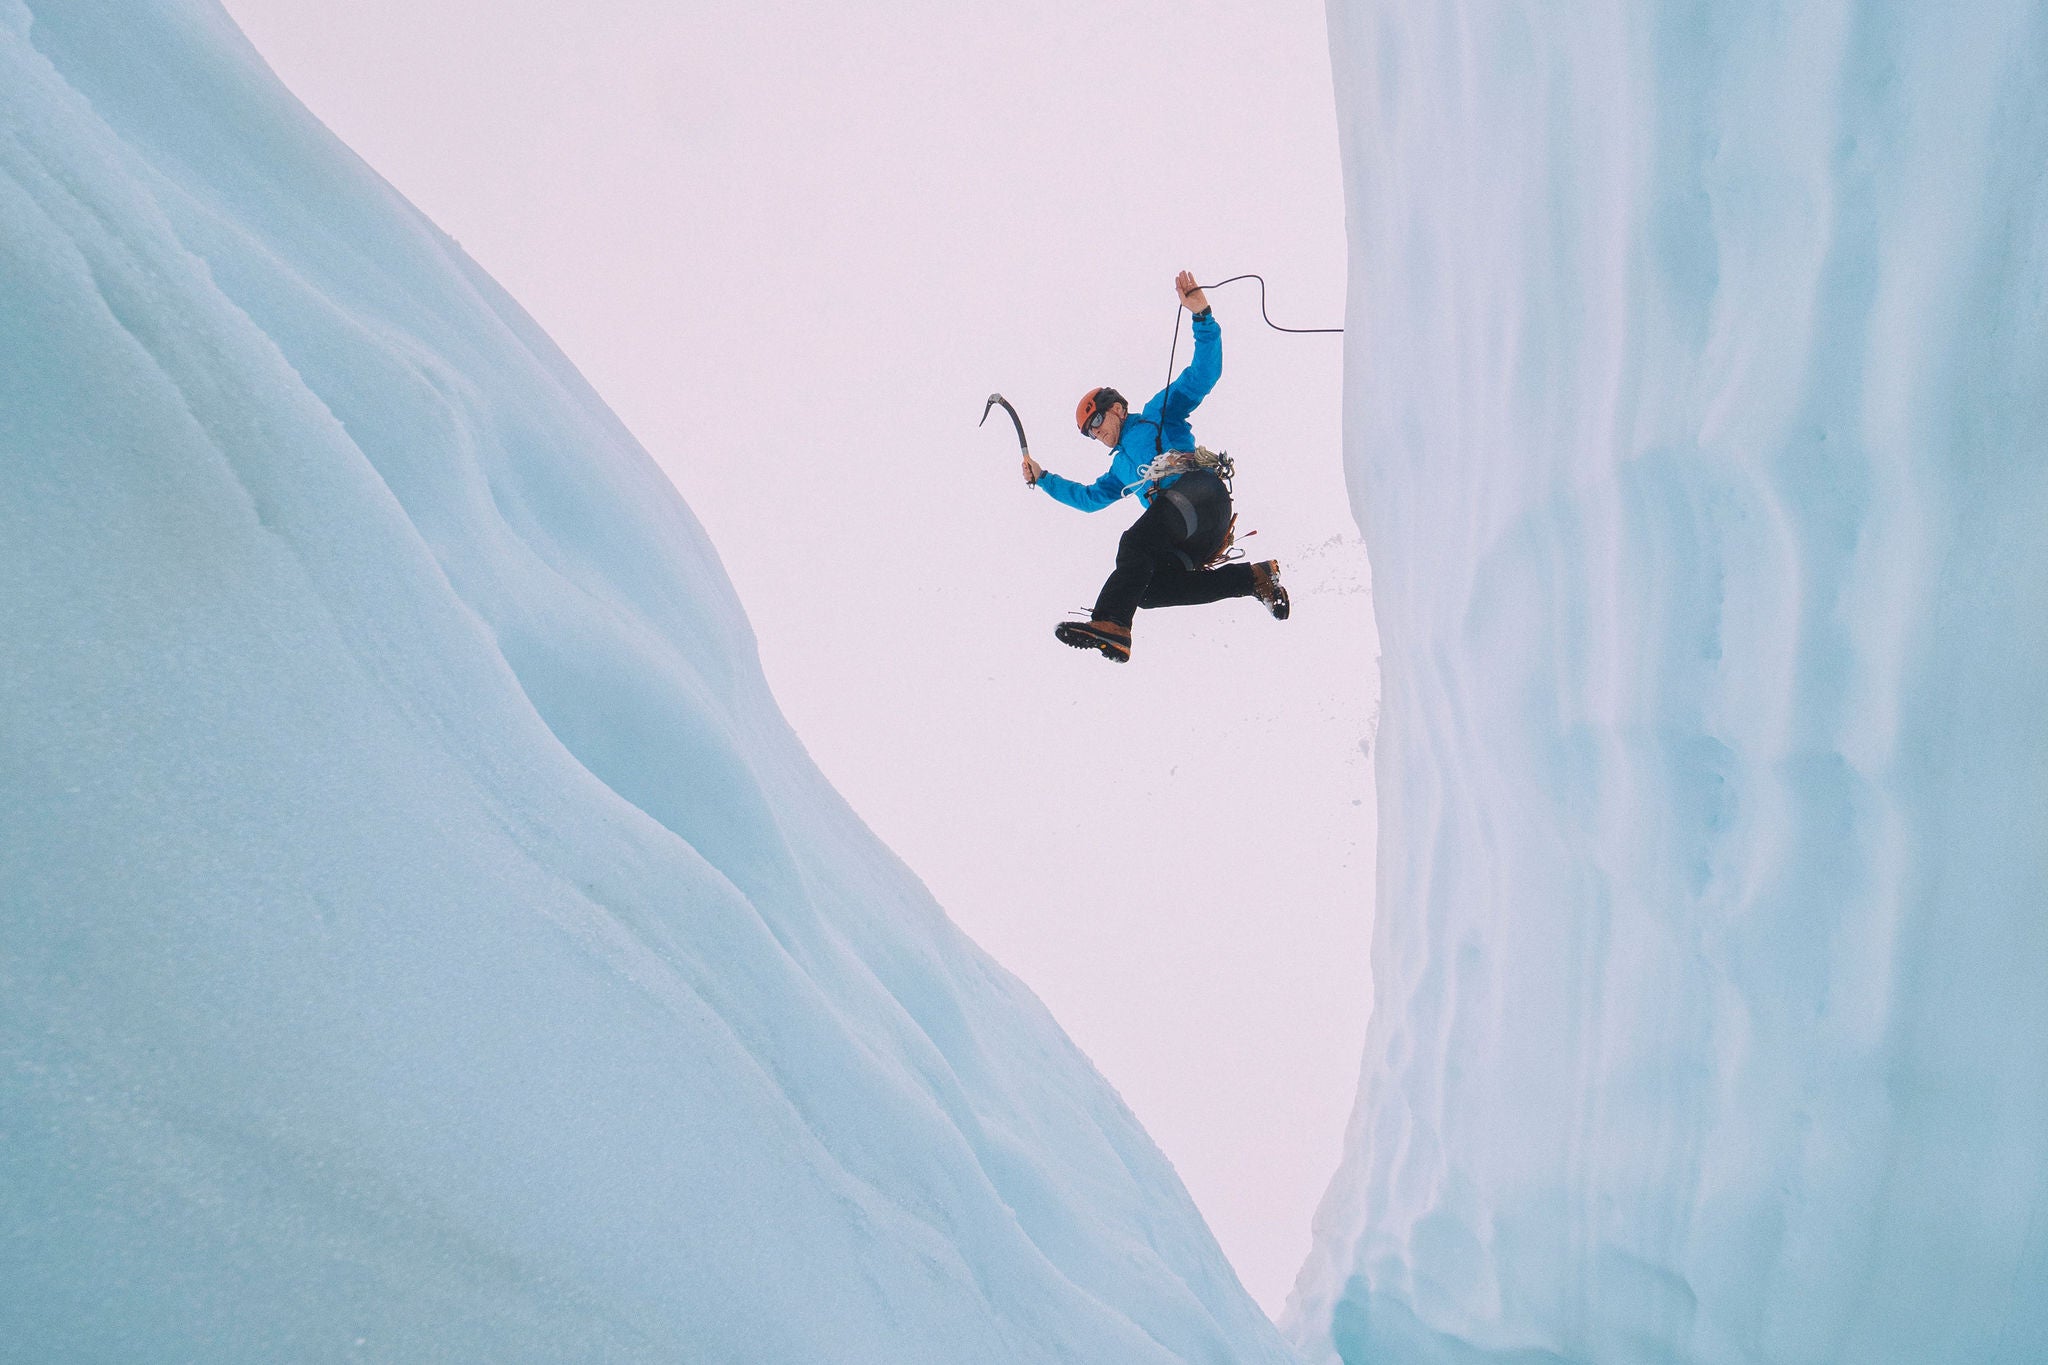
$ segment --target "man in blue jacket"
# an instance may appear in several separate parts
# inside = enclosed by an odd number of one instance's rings
[[[1023,458],[1024,479],[1061,502],[1086,512],[1099,511],[1134,491],[1145,510],[1120,539],[1115,568],[1104,584],[1088,622],[1066,621],[1055,627],[1056,637],[1072,647],[1097,650],[1114,662],[1129,661],[1133,618],[1137,609],[1206,603],[1240,596],[1256,596],[1278,620],[1288,618],[1290,607],[1276,561],[1215,563],[1229,548],[1234,524],[1225,463],[1219,473],[1217,457],[1197,448],[1187,417],[1221,378],[1220,329],[1194,276],[1183,270],[1175,280],[1181,300],[1193,315],[1194,354],[1186,369],[1132,418],[1122,395],[1112,388],[1095,388],[1082,398],[1075,417],[1081,433],[1112,448],[1111,467],[1092,484],[1079,484],[1043,470],[1027,453]]]

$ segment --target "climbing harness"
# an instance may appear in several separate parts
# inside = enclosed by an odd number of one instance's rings
[[[1127,491],[1199,469],[1208,469],[1220,477],[1228,490],[1234,477],[1234,463],[1227,452],[1215,452],[1199,446],[1192,450],[1161,453],[1138,469],[1138,481],[1126,487]]]
[[[1165,452],[1140,467],[1138,480],[1125,486],[1125,493],[1140,489],[1147,503],[1156,498],[1164,498],[1181,514],[1188,536],[1195,534],[1199,519],[1196,508],[1186,496],[1171,487],[1159,487],[1164,481],[1202,470],[1216,474],[1223,484],[1227,496],[1231,491],[1235,465],[1227,452],[1216,452],[1197,446],[1194,450]],[[1189,569],[1208,569],[1243,556],[1243,550],[1233,550],[1237,514],[1233,512],[1218,548],[1203,562],[1197,563],[1184,553],[1178,555]]]

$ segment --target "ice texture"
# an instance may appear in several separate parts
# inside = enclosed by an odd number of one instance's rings
[[[1384,672],[1374,1006],[1355,1119],[1286,1323],[1311,1360],[1359,1362],[2041,1362],[2048,1351],[2048,168],[2048,8],[2039,3],[1330,3],[1351,244],[1346,447],[1354,501],[1371,553]]]
[[[656,467],[525,313],[286,94],[211,0],[0,0],[0,1358],[28,1361],[1280,1362],[1292,1357],[1240,1287],[1161,1153],[1031,995],[965,939],[821,779],[771,703],[737,599],[698,525]]]

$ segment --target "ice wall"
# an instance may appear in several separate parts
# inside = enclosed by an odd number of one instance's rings
[[[1375,1009],[1346,1161],[1327,1198],[1288,1322],[1312,1358],[1353,1361],[2038,1362],[2048,1347],[2048,239],[2048,8],[2038,3],[1330,3],[1352,246],[1346,442],[1355,504],[1370,547],[1384,657]]]
[[[0,1355],[10,1360],[903,1362],[1282,1361],[1286,1348],[1240,1288],[1161,1154],[1025,989],[972,948],[824,784],[771,705],[738,604],[703,533],[650,461],[516,304],[293,102],[211,0],[0,0]]]

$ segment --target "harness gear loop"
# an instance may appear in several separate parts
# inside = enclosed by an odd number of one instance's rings
[[[1196,517],[1192,504],[1172,488],[1159,488],[1161,481],[1200,470],[1215,473],[1223,483],[1228,495],[1234,474],[1234,463],[1227,452],[1216,452],[1197,446],[1194,450],[1169,452],[1140,467],[1140,480],[1129,488],[1143,487],[1146,498],[1165,497],[1181,511],[1190,535],[1195,531]],[[1183,553],[1181,557],[1190,570],[1208,570],[1245,555],[1243,550],[1234,549],[1238,516],[1233,510],[1219,545],[1209,558],[1199,563]]]
[[[1234,476],[1234,463],[1227,452],[1213,452],[1198,445],[1194,450],[1165,452],[1139,467],[1137,480],[1126,486],[1126,492],[1142,488],[1147,502],[1159,492],[1158,485],[1165,480],[1198,470],[1207,470],[1217,474],[1229,493]]]
[[[1218,567],[1234,559],[1245,557],[1245,551],[1234,548],[1236,537],[1237,514],[1233,512],[1218,549],[1202,567],[1204,570]],[[1246,534],[1257,534],[1254,531]]]

